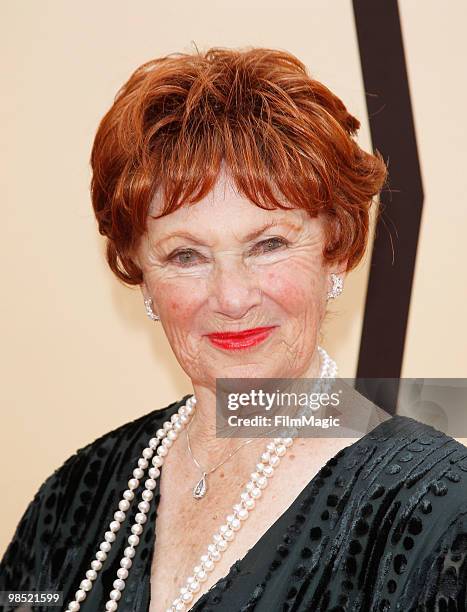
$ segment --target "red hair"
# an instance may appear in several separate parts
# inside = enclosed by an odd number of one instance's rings
[[[370,205],[386,181],[387,171],[380,153],[371,154],[361,149],[354,138],[361,123],[347,111],[342,101],[326,87],[309,75],[303,63],[290,53],[266,48],[231,49],[213,48],[203,53],[178,53],[151,60],[138,67],[118,92],[113,104],[101,121],[94,140],[91,157],[92,174],[91,189],[92,202],[100,233],[107,237],[106,256],[109,266],[120,280],[130,285],[143,283],[142,271],[132,257],[146,228],[150,204],[159,186],[163,195],[162,217],[185,204],[197,202],[208,194],[215,184],[221,165],[224,160],[238,190],[254,204],[262,208],[299,208],[307,210],[312,217],[322,212],[326,218],[326,242],[322,257],[329,262],[348,260],[347,270],[354,268],[363,256],[368,238]]]

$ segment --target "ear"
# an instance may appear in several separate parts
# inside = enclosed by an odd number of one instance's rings
[[[139,286],[140,289],[143,296],[143,299],[147,299],[151,297],[145,282],[143,281]]]
[[[328,267],[328,272],[329,274],[334,273],[342,277],[344,281],[347,274],[347,270],[348,260],[347,258],[346,260],[334,263],[329,266]]]

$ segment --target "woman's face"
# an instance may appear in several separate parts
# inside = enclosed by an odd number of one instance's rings
[[[198,203],[184,207],[159,219],[149,218],[147,233],[142,239],[136,256],[145,278],[141,288],[144,296],[153,298],[153,309],[159,316],[169,342],[181,366],[194,383],[215,388],[216,377],[294,378],[305,376],[314,356],[319,329],[325,313],[326,295],[331,286],[329,274],[335,269],[323,266],[322,254],[324,243],[322,218],[312,218],[303,210],[264,210],[254,205],[235,190],[223,171],[214,190]],[[207,335],[222,332],[237,332],[259,327],[273,327],[262,340],[246,348],[215,343]],[[162,207],[156,195],[150,214],[158,214]]]

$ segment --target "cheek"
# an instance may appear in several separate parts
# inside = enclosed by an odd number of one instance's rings
[[[163,315],[166,322],[176,322],[177,325],[183,325],[183,321],[188,321],[193,317],[198,305],[198,296],[196,292],[180,283],[161,283],[154,290],[154,294],[159,296],[157,300],[158,307]]]
[[[265,277],[266,281],[264,292],[277,302],[287,311],[296,313],[303,312],[311,306],[315,305],[319,302],[321,291],[317,277],[313,276],[304,282],[304,275],[301,269],[295,270],[292,266],[287,269],[269,271]]]

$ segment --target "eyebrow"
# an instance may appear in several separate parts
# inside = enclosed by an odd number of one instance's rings
[[[244,236],[241,240],[243,242],[248,242],[255,239],[267,230],[273,227],[281,225],[286,225],[296,230],[300,229],[300,227],[294,223],[286,220],[281,220],[277,221],[269,221],[259,228],[251,232]],[[172,238],[183,237],[188,239],[200,245],[206,244],[202,241],[201,241],[194,236],[188,232],[183,230],[166,236],[164,236],[158,241],[159,245],[168,240]]]

